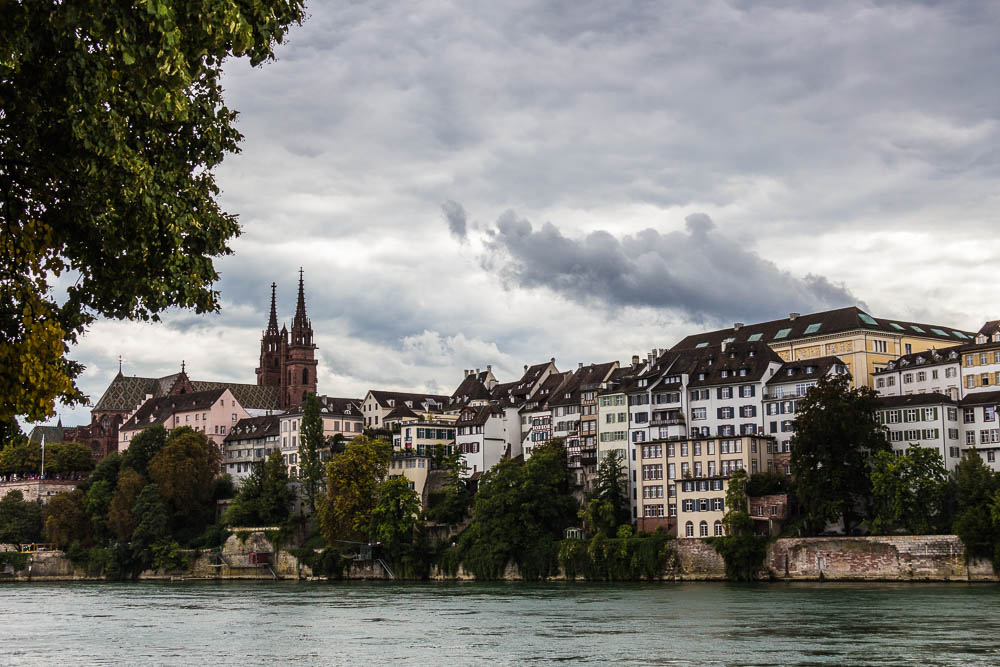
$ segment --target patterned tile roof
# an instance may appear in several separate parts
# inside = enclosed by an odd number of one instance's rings
[[[54,443],[63,441],[65,428],[61,426],[35,426],[29,434],[29,442],[40,442],[44,435],[46,443]]]
[[[229,383],[223,382],[192,381],[191,384],[195,391],[203,391],[217,389],[229,389],[235,398],[245,410],[279,410],[280,394],[280,387],[274,386],[264,386],[253,384]]]

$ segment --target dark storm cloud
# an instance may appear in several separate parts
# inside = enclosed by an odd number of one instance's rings
[[[796,277],[720,233],[707,215],[694,213],[686,218],[686,231],[659,232],[651,228],[618,238],[606,231],[594,231],[580,238],[569,238],[548,221],[538,229],[509,210],[500,217],[495,228],[489,231],[483,263],[486,268],[498,272],[507,285],[523,288],[547,288],[581,304],[593,303],[595,297],[610,306],[643,306],[677,310],[696,320],[730,320],[757,321],[794,311],[809,312],[859,303],[846,288],[834,284],[822,276]]]
[[[449,228],[450,233],[459,240],[464,242],[467,237],[467,215],[462,205],[452,200],[447,200],[441,207]]]

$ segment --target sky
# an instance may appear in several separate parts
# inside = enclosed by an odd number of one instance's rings
[[[278,317],[291,325],[299,268],[304,270],[308,312],[316,334],[320,394],[361,397],[371,388],[452,393],[465,369],[491,366],[501,382],[517,379],[523,366],[554,358],[560,370],[648,353],[694,332],[856,304],[877,316],[975,329],[996,316],[992,278],[1000,257],[994,238],[1000,199],[1000,90],[995,67],[1000,58],[1000,2],[775,2],[437,1],[312,2],[306,23],[291,30],[275,61],[254,69],[244,60],[229,61],[223,81],[227,105],[238,110],[243,152],[227,158],[217,172],[222,207],[239,216],[243,230],[230,256],[217,261],[222,310],[212,316],[170,311],[158,325],[99,320],[70,353],[87,367],[78,384],[96,402],[121,364],[126,375],[162,376],[185,367],[191,379],[253,383],[272,280],[278,284]],[[58,408],[65,425],[90,421],[87,408]]]

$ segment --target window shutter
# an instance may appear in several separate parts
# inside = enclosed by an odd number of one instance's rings
[[[749,385],[749,396],[754,398],[755,394],[755,389],[756,389],[755,385]]]
[[[936,421],[938,420],[939,414],[938,410],[940,410],[936,407],[934,408],[933,409],[933,420]]]

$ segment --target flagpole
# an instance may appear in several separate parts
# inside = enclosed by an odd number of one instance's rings
[[[43,433],[41,441],[41,477],[44,477],[45,457],[45,437]]]

